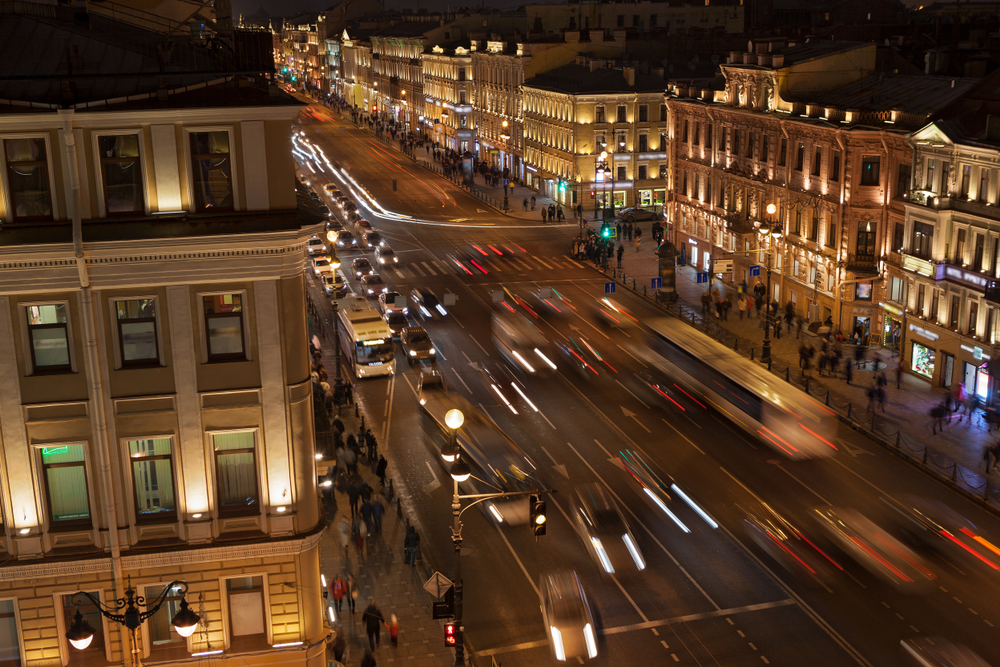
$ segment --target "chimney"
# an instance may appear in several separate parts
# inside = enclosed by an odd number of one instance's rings
[[[632,88],[635,84],[635,67],[623,67],[623,74],[626,80],[627,84]]]
[[[986,136],[986,140],[993,142],[1000,142],[1000,117],[991,115],[987,115]]]

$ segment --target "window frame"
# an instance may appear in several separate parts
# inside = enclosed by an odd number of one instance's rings
[[[145,619],[139,629],[143,647],[142,659],[149,659],[153,654],[154,649],[149,626],[149,619]],[[163,655],[164,661],[173,661],[188,659],[195,634],[188,638],[184,638],[177,635],[183,642],[183,649],[185,653],[181,655],[168,657]],[[158,587],[167,587],[172,581],[158,581],[138,584],[136,586],[147,600],[151,599],[147,593],[147,588]],[[159,652],[165,653],[177,651],[174,644],[170,648],[159,648],[157,658],[161,657]],[[173,634],[177,634],[171,623],[168,627]],[[169,619],[168,608],[164,608],[164,613]],[[169,594],[164,601],[174,599]],[[175,598],[180,600],[181,596]]]
[[[23,630],[21,624],[19,604],[16,596],[10,597],[0,597],[0,602],[9,601],[12,603],[15,628],[18,641],[18,651],[20,659],[20,666],[25,667],[26,663],[24,644]]]
[[[151,211],[150,206],[149,190],[145,165],[145,150],[143,129],[101,130],[91,130],[91,137],[95,170],[98,179],[97,196],[98,218],[112,218],[134,216],[149,215]],[[104,162],[100,151],[99,138],[107,136],[122,136],[125,135],[137,135],[138,141],[139,154],[136,159],[140,167],[143,203],[143,208],[142,212],[120,213],[108,213],[106,203],[106,196],[103,166]]]
[[[88,586],[70,590],[61,590],[52,592],[53,605],[56,612],[55,616],[59,642],[60,658],[61,664],[66,667],[70,664],[72,656],[80,654],[79,650],[72,647],[65,635],[68,630],[66,619],[64,598],[72,598],[77,592],[84,591],[89,593],[102,603],[105,603],[105,593],[103,588],[92,588]],[[110,622],[103,615],[99,614],[104,643],[104,657],[106,662],[111,663],[111,650],[109,638]],[[86,605],[94,606],[90,600],[86,600]]]
[[[822,157],[822,145],[814,145],[813,163],[811,166],[811,176],[816,177],[821,177]]]
[[[177,438],[172,432],[168,434],[138,435],[120,438],[124,458],[129,461],[129,471],[133,501],[134,521],[136,525],[146,525],[164,523],[174,523],[178,521],[178,493],[177,472],[179,468],[176,455],[178,451]],[[165,513],[144,518],[139,509],[138,500],[138,493],[136,489],[134,464],[138,461],[162,460],[169,459],[171,463],[171,484],[173,489],[174,509],[172,513]],[[147,440],[155,440],[158,439],[168,439],[171,447],[169,456],[160,455],[138,458],[132,457],[129,445],[130,441]]]
[[[212,464],[213,499],[212,504],[216,518],[221,519],[255,516],[263,516],[267,510],[266,503],[262,500],[266,497],[265,477],[262,473],[263,456],[258,454],[262,445],[261,430],[258,426],[242,428],[209,430],[205,432],[207,437],[207,445]],[[215,448],[214,437],[218,435],[236,434],[239,433],[253,433],[254,445],[252,452],[257,494],[257,505],[249,510],[223,510],[220,503],[218,465],[218,457],[219,453]],[[222,450],[227,453],[241,453],[247,450]]]
[[[227,651],[232,648],[232,630],[231,609],[229,600],[230,592],[227,587],[226,580],[237,579],[257,577],[262,577],[262,586],[261,590],[264,619],[265,639],[269,648],[273,641],[273,630],[271,608],[269,597],[269,581],[267,572],[255,572],[251,571],[237,575],[219,576],[221,611],[223,626],[224,645]],[[234,651],[236,655],[244,651]]]
[[[638,122],[643,122],[641,123],[649,122],[648,104],[640,104],[638,112]]]
[[[78,372],[74,350],[74,339],[72,325],[72,314],[69,300],[33,301],[17,302],[21,313],[21,323],[22,337],[26,348],[25,353],[25,373],[26,377],[49,375],[55,375]],[[35,363],[34,349],[31,336],[31,328],[36,327],[42,327],[46,325],[30,325],[27,310],[30,306],[64,305],[66,314],[66,321],[65,326],[67,337],[67,347],[69,359],[68,367],[58,367],[54,368],[46,367],[38,368]]]
[[[196,293],[198,315],[199,313],[202,364],[233,363],[239,363],[245,361],[252,361],[253,357],[251,353],[251,337],[249,333],[249,318],[247,314],[249,303],[247,289],[222,290]],[[209,352],[208,319],[204,310],[204,297],[238,294],[241,298],[241,306],[242,332],[244,352],[244,359],[234,357],[230,359],[213,359]]]
[[[0,159],[2,163],[0,170],[0,186],[2,186],[5,211],[4,219],[12,223],[30,223],[61,219],[58,200],[56,196],[55,175],[51,157],[53,153],[50,134],[46,132],[29,132],[25,133],[10,133],[0,134]],[[27,139],[40,139],[44,139],[46,154],[46,162],[49,190],[50,204],[52,212],[51,217],[36,217],[18,218],[14,212],[14,202],[8,176],[9,168],[6,153],[6,140]]]
[[[862,155],[859,179],[859,187],[878,187],[881,182],[881,155]],[[867,176],[866,164],[873,162],[876,165],[875,178],[874,184]]]
[[[160,305],[158,295],[128,295],[126,296],[114,296],[108,297],[108,305],[112,331],[116,334],[111,336],[115,355],[115,370],[162,367],[167,365],[163,352],[163,340],[161,328]],[[156,338],[157,352],[157,360],[142,362],[126,362],[124,356],[123,341],[121,335],[116,303],[122,301],[145,300],[154,301],[154,334]]]
[[[795,165],[794,170],[798,172],[803,172],[804,168],[804,153],[805,143],[799,140],[796,150],[796,154]]]
[[[627,105],[623,104],[618,104],[616,111],[616,123],[627,123]]]
[[[197,209],[195,202],[194,175],[191,147],[191,134],[206,132],[227,132],[229,136],[230,153],[229,153],[231,173],[230,180],[233,202],[233,207],[224,209],[213,209],[222,212],[233,212],[243,210],[240,205],[239,172],[237,154],[242,159],[242,153],[237,153],[236,133],[234,125],[212,125],[208,126],[192,126],[183,128],[184,167],[186,172],[187,192],[187,201],[186,210],[192,213],[203,213],[207,211]]]
[[[63,441],[31,445],[37,468],[40,490],[40,497],[44,503],[44,515],[45,527],[48,532],[80,532],[86,530],[90,531],[94,530],[96,520],[94,510],[95,504],[94,491],[90,482],[91,471],[88,443],[84,441]],[[49,493],[49,484],[46,472],[48,466],[42,461],[42,450],[47,448],[61,446],[83,446],[84,459],[82,463],[89,515],[88,519],[82,519],[56,522],[53,518],[51,499]],[[71,464],[53,464],[60,467],[78,467],[78,463]]]

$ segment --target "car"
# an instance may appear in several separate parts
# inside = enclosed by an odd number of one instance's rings
[[[416,309],[425,319],[429,318],[434,319],[447,315],[446,310],[431,291],[425,288],[414,288],[410,294],[410,299]]]
[[[914,637],[914,638],[900,640],[901,649],[907,660],[907,665],[913,665],[919,667],[989,667],[989,663],[967,646],[950,642],[946,639],[939,637]]]
[[[325,293],[330,296],[336,299],[340,299],[346,297],[347,285],[339,273],[331,273],[329,274],[324,274],[321,279]]]
[[[624,517],[609,492],[602,484],[596,482],[583,485],[576,488],[572,497],[573,507],[571,513],[571,520],[587,551],[603,571],[608,574],[614,574],[617,568],[634,567],[640,571],[645,569],[646,564],[639,547]]]
[[[598,653],[595,622],[585,594],[575,571],[558,571],[544,574],[540,577],[538,589],[541,609],[553,657],[560,662],[573,658],[584,659],[595,659]]]
[[[355,224],[362,233],[367,232],[373,231],[373,229],[370,222],[364,219],[358,219]]]
[[[319,204],[318,208],[324,216],[329,217],[332,215],[331,211],[326,204]]]
[[[311,256],[325,254],[327,253],[327,247],[325,242],[317,236],[314,236],[307,241],[308,254]]]
[[[353,249],[357,247],[357,242],[353,234],[346,230],[340,230],[337,235],[337,239],[336,243],[338,248]]]
[[[342,207],[345,213],[349,214],[357,212],[357,208],[355,204],[348,200]]]
[[[335,197],[341,193],[339,189],[336,184],[332,183],[328,183],[324,185],[323,184],[323,188],[331,197]]]
[[[341,195],[336,196],[335,201],[342,210],[346,204],[350,202],[349,198],[345,195],[341,194]]]
[[[325,274],[332,273],[333,271],[329,258],[325,256],[319,256],[313,259],[313,271],[315,276],[319,277]]]
[[[317,193],[313,190],[308,190],[308,194],[311,199],[316,202],[319,202],[319,197]]]
[[[401,310],[404,314],[408,314],[409,310],[405,303],[405,299],[398,292],[390,290],[379,295],[378,302],[378,307],[383,314],[393,310]],[[404,305],[397,305],[397,301],[402,298]]]
[[[820,540],[810,537],[773,508],[765,503],[760,503],[748,509],[744,509],[743,529],[753,542],[781,565],[784,569],[808,583],[817,582],[825,585],[833,583],[832,579],[845,569],[829,554],[819,546]]]
[[[383,246],[376,247],[374,253],[375,257],[380,265],[392,265],[398,263],[398,257],[393,249],[386,245],[381,245]]]
[[[411,365],[417,361],[427,360],[434,361],[436,358],[436,350],[425,329],[421,327],[406,327],[401,330],[400,339],[404,354]]]
[[[567,298],[559,291],[551,287],[540,287],[530,292],[529,302],[533,302],[533,308],[543,316],[560,317],[564,317],[577,310]]]
[[[383,242],[381,235],[375,231],[364,232],[362,236],[362,244],[367,248],[378,248]]]
[[[615,300],[605,297],[596,300],[595,305],[595,314],[598,320],[607,326],[614,328],[629,328],[638,325],[639,320],[631,314],[628,310]]]
[[[408,326],[408,320],[406,315],[400,310],[393,310],[384,314],[384,318],[389,327],[393,337],[395,338],[399,338],[403,329]]]
[[[337,219],[332,217],[326,221],[326,230],[339,231],[343,229],[343,224]]]
[[[355,222],[361,218],[360,213],[356,210],[347,210],[346,213],[348,220],[352,222]]]
[[[370,298],[377,298],[378,295],[389,290],[381,276],[376,273],[371,273],[361,278],[361,287],[364,294]]]
[[[352,271],[355,277],[359,279],[366,275],[371,274],[375,272],[374,268],[369,260],[364,257],[353,259],[352,266]]]
[[[619,217],[628,222],[633,222],[655,220],[659,220],[663,217],[660,213],[639,207],[632,207],[620,210]]]

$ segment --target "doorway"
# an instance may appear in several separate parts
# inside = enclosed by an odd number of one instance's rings
[[[955,356],[946,352],[942,352],[942,369],[939,381],[939,386],[946,388],[950,387],[952,385],[954,372]]]

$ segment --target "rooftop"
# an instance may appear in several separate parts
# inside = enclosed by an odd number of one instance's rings
[[[862,111],[886,111],[897,110],[923,117],[930,116],[971,89],[977,82],[973,79],[921,75],[871,74],[855,82],[801,101],[841,109],[856,109]]]
[[[609,94],[622,93],[665,92],[667,84],[663,78],[635,72],[634,85],[629,85],[622,69],[611,69],[605,68],[592,71],[588,66],[573,64],[551,70],[525,81],[524,87],[547,90],[569,94]]]

